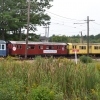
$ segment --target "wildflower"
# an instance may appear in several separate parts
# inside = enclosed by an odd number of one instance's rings
[[[96,91],[93,89],[91,89],[91,92],[92,94],[96,94]]]
[[[52,91],[50,91],[50,95],[54,95],[54,92]]]
[[[87,96],[86,97],[85,95],[84,100],[87,100]]]
[[[32,86],[32,88],[35,88],[39,85],[35,83],[34,83]]]
[[[78,98],[74,99],[77,100],[81,100]]]

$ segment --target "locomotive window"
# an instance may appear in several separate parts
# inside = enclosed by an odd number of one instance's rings
[[[39,49],[43,49],[43,48],[42,44],[40,47],[39,45]]]
[[[34,49],[35,47],[36,46],[30,45],[29,44],[28,49]]]

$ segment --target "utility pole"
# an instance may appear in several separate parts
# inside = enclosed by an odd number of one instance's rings
[[[49,37],[49,26],[47,26],[42,28],[45,28],[45,37],[46,39],[44,40],[49,41],[47,40]],[[47,31],[47,29],[48,29],[48,30]]]
[[[87,54],[89,57],[89,22],[92,21],[96,21],[94,20],[89,20],[89,16],[87,16],[87,20],[84,21],[87,21]]]
[[[28,6],[27,19],[27,31],[26,38],[26,42],[25,55],[25,59],[27,59],[28,46],[28,40],[29,30],[30,18],[30,0],[27,0]]]
[[[87,16],[87,20],[83,20],[86,21],[87,21],[87,54],[89,57],[89,22],[92,21],[96,21],[94,20],[89,20],[89,16]],[[82,23],[73,23],[76,24],[84,24]]]
[[[49,38],[49,24],[48,27],[48,33],[47,37]]]
[[[80,43],[83,43],[83,40],[82,31],[80,32],[81,34]]]

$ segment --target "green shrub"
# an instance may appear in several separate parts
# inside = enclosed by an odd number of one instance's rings
[[[55,91],[56,90],[49,89],[49,87],[45,86],[37,86],[39,87],[34,87],[32,88],[31,97],[32,95],[31,100],[63,100],[63,97],[62,93],[60,94]],[[61,99],[58,99],[59,98]]]
[[[92,58],[88,56],[82,55],[84,56],[82,56],[79,58],[81,62],[86,63],[91,63],[92,62]]]
[[[4,83],[0,82],[0,100],[26,100],[26,95],[23,83],[22,81],[17,82],[14,80],[10,80],[12,81],[8,81]]]

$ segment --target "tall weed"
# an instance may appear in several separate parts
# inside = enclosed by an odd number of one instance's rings
[[[62,59],[61,58],[55,59],[52,57],[51,56],[48,60],[47,58],[36,57],[34,61],[29,62],[25,61],[19,62],[21,61],[7,60],[2,60],[0,63],[0,96],[2,99],[0,100],[41,100],[41,98],[44,100],[88,100],[99,100],[100,98],[100,75],[99,64],[91,63],[87,64],[79,62],[77,65],[72,61],[67,59],[66,58]]]

